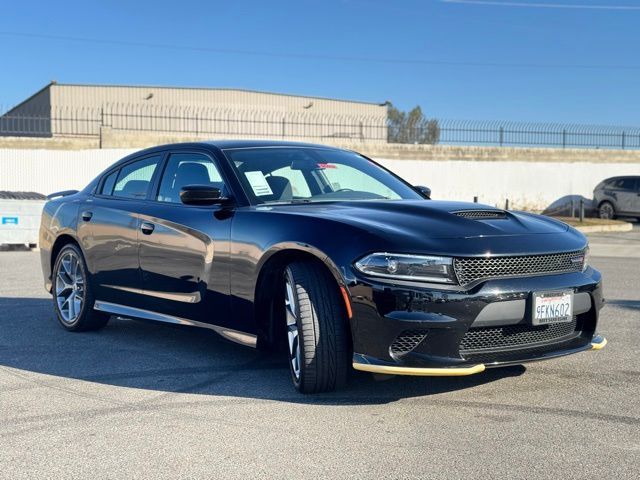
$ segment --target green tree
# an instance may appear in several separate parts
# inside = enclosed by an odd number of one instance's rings
[[[424,116],[420,106],[417,106],[407,113],[399,110],[389,103],[387,120],[388,122],[388,142],[393,143],[432,144],[437,144],[440,137],[440,128],[437,119],[429,119]]]

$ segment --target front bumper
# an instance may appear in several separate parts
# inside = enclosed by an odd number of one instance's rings
[[[596,334],[599,311],[603,305],[601,274],[590,267],[583,272],[570,273],[532,277],[489,280],[481,283],[468,290],[410,283],[388,283],[361,277],[350,287],[353,313],[352,328],[354,350],[353,367],[358,370],[399,375],[416,375],[453,376],[474,374],[489,368],[547,359],[604,347],[606,340]],[[574,294],[574,317],[572,323],[535,327],[530,322],[531,314],[532,292],[572,290]]]

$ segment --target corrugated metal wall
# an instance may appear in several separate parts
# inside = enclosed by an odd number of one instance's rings
[[[310,97],[227,89],[174,88],[166,87],[112,86],[96,86],[53,84],[51,88],[51,103],[54,108],[65,107],[101,107],[107,104],[123,104],[169,106],[187,106],[217,108],[221,109],[230,108],[241,110],[279,111],[296,112],[306,110],[326,114],[362,116],[381,116],[386,118],[386,107],[368,103]]]
[[[12,135],[15,131],[21,135],[41,137],[47,137],[52,136],[51,105],[51,92],[49,87],[46,87],[9,111],[7,115],[0,117],[0,133],[7,135]]]
[[[129,132],[163,132],[271,138],[296,138],[308,141],[317,141],[326,138],[344,138],[387,142],[387,108],[376,104],[350,101],[229,89],[211,89],[156,87],[76,85],[51,84],[2,117],[2,130],[6,135],[29,136],[99,136],[103,127]]]

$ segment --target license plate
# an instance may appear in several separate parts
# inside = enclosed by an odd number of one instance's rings
[[[573,315],[573,291],[559,291],[553,292],[533,293],[532,325],[543,325],[559,323],[571,322]]]

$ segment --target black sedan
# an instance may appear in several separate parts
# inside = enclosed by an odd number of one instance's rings
[[[83,190],[54,194],[43,210],[40,238],[45,287],[52,293],[58,322],[70,332],[103,328],[111,316],[205,327],[246,346],[285,350],[294,386],[302,392],[328,391],[344,385],[352,369],[385,374],[450,376],[475,374],[487,368],[555,357],[603,347],[607,341],[596,333],[599,311],[603,304],[601,274],[587,264],[588,242],[581,233],[553,219],[471,203],[431,201],[427,187],[414,187],[376,163],[357,153],[318,145],[263,141],[219,141],[159,146],[127,156],[102,173]]]

